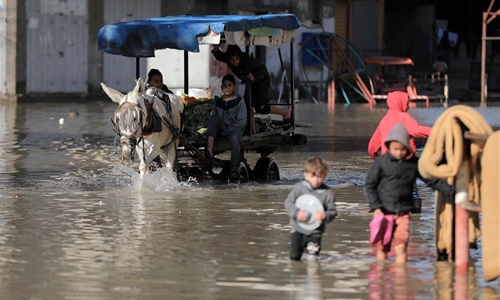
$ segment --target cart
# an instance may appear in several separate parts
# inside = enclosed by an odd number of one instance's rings
[[[286,105],[291,107],[293,117],[295,108],[291,96],[294,89],[293,46],[295,30],[301,26],[294,14],[271,14],[255,16],[223,15],[194,16],[190,15],[155,18],[111,24],[102,27],[98,34],[98,48],[112,54],[136,58],[136,78],[139,78],[140,57],[155,57],[155,50],[170,48],[184,51],[184,91],[187,95],[189,86],[188,73],[188,51],[199,52],[199,44],[216,44],[225,43],[245,46],[245,52],[248,56],[250,46],[264,46],[271,47],[289,43],[289,48],[291,61],[289,76],[289,89],[285,88],[286,104],[268,103],[272,105]],[[247,128],[246,133],[242,138],[242,154],[248,151],[255,151],[261,155],[252,169],[243,154],[240,165],[240,182],[252,181],[272,181],[280,179],[278,164],[270,155],[277,147],[271,143],[277,140],[286,145],[290,145],[307,142],[306,136],[295,134],[295,122],[293,118],[291,130],[284,134],[281,127],[263,132],[254,134]],[[206,138],[202,137],[193,138],[187,137],[179,130],[177,134],[180,141],[175,166],[178,179],[183,181],[193,177],[200,179],[207,177],[224,181],[229,178],[229,160],[214,160],[209,158],[205,150]],[[214,155],[230,150],[230,142],[217,138],[214,148]],[[249,93],[245,93],[246,108],[252,107]],[[285,69],[279,47],[278,52],[284,72]],[[247,126],[251,125],[249,109]],[[285,76],[285,87],[287,87],[287,77]]]
[[[429,77],[426,73],[414,78],[411,74],[411,68],[415,64],[410,58],[404,57],[380,56],[378,57],[369,57],[365,58],[365,62],[371,67],[375,68],[374,73],[369,78],[370,90],[374,99],[387,99],[387,93],[395,91],[403,91],[407,92],[411,101],[421,100],[426,102],[426,106],[428,109],[430,100],[435,99],[444,100],[447,104],[448,96],[448,75],[442,77],[432,73]],[[426,93],[424,94],[417,94],[417,86]],[[443,90],[441,94],[441,87]],[[414,102],[412,106],[416,105]]]
[[[387,94],[393,91],[406,91],[406,88],[409,84],[408,80],[410,73],[410,67],[414,65],[413,61],[409,58],[403,57],[379,56],[381,57],[369,57],[365,58],[365,63],[376,68],[376,69],[373,75],[369,77],[370,87],[372,94]]]

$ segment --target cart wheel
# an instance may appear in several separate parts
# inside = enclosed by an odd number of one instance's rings
[[[249,179],[249,174],[247,166],[244,162],[240,162],[239,170],[240,176],[240,182],[242,183],[249,182],[250,178]]]
[[[187,180],[189,177],[189,168],[186,166],[180,167],[179,164],[176,164],[175,167],[175,171],[178,182],[182,182]]]
[[[293,144],[296,145],[303,145],[307,144],[307,137],[305,135],[301,134],[294,134],[292,138],[293,140]]]
[[[287,136],[283,136],[282,144],[285,146],[293,146],[294,142],[291,136],[285,135]]]
[[[223,181],[228,179],[229,177],[230,172],[230,168],[228,164],[224,164],[224,166],[217,166],[209,167],[208,172],[211,178],[215,180],[219,180]]]
[[[258,159],[258,160],[254,168],[254,179],[260,181],[264,182],[275,181],[280,180],[279,168],[274,158],[270,157],[262,157]]]

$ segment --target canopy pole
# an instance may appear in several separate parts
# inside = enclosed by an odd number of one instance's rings
[[[281,66],[283,73],[284,73],[283,80],[285,98],[287,99],[287,105],[288,104],[290,103],[289,98],[288,84],[287,81],[286,67],[283,61],[281,50],[278,46],[278,53]],[[293,95],[293,90],[292,93]],[[279,101],[278,102],[279,104]]]
[[[188,95],[189,83],[189,73],[188,68],[189,70],[188,55],[188,51],[184,50],[184,92],[187,96]]]
[[[136,57],[136,80],[140,78],[140,58],[138,57]]]
[[[250,67],[248,62],[249,60],[249,54],[250,48],[247,43],[245,46],[245,50],[244,54],[246,66],[245,79],[245,100],[247,108],[247,118],[248,122],[247,123],[249,126],[249,132],[250,140],[252,140],[254,124],[254,114],[251,100],[252,98],[251,87],[251,83],[247,76],[250,72]]]
[[[291,67],[290,74],[290,80],[291,94],[292,96],[288,98],[291,99],[292,115],[292,125],[294,128],[295,124],[295,109],[294,105],[295,101],[293,94],[294,96],[294,55],[293,46],[293,42],[294,41],[290,42],[290,62],[291,60],[290,69]]]

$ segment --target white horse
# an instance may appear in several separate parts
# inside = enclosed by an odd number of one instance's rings
[[[126,158],[133,160],[135,155],[134,149],[140,159],[139,169],[141,178],[149,171],[150,162],[159,155],[166,163],[167,169],[172,170],[176,157],[176,150],[179,142],[177,134],[181,132],[181,116],[184,109],[184,105],[180,97],[169,93],[166,102],[163,101],[156,96],[154,92],[145,94],[145,85],[143,80],[139,78],[136,82],[136,86],[132,91],[125,95],[101,83],[102,88],[112,101],[118,103],[119,107],[115,112],[112,120],[115,126],[116,132],[120,135],[120,139],[122,151],[122,164]]]

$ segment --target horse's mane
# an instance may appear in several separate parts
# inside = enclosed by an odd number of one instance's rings
[[[139,93],[135,91],[131,91],[124,97],[124,101],[137,105],[140,105],[142,101],[142,95]]]
[[[144,81],[140,78],[136,80],[136,85],[133,90],[128,93],[127,93],[126,97],[123,98],[123,102],[128,102],[137,105],[143,106],[143,105],[142,93],[144,93],[145,87]]]

